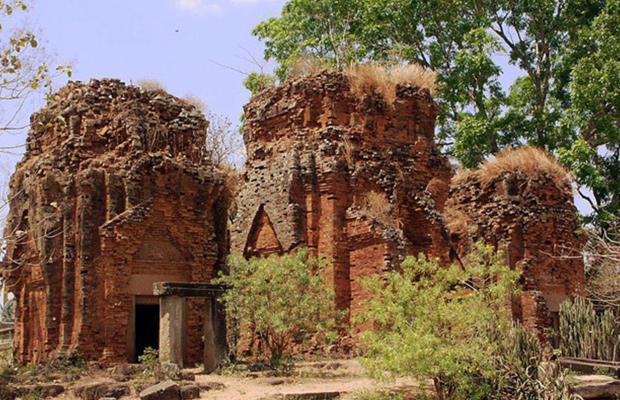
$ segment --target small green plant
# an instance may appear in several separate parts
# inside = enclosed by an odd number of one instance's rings
[[[83,356],[76,354],[66,356],[57,358],[49,363],[46,367],[47,370],[54,371],[62,372],[70,374],[75,374],[87,368],[87,362]]]
[[[138,361],[145,367],[145,372],[153,372],[160,366],[159,359],[159,355],[158,350],[147,346],[144,350],[143,354],[138,357]]]
[[[228,316],[233,320],[241,322],[244,326],[239,330],[240,334],[255,334],[266,348],[272,367],[280,367],[287,362],[285,353],[293,343],[303,345],[311,341],[315,343],[328,343],[337,337],[336,329],[339,317],[335,309],[333,290],[327,280],[329,269],[327,261],[309,256],[307,249],[302,249],[293,255],[273,255],[267,258],[254,258],[247,260],[242,257],[228,257],[230,275],[221,275],[217,282],[230,286],[222,300],[226,306]]]

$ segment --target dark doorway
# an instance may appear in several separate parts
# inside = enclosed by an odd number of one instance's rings
[[[135,350],[136,358],[142,355],[147,347],[155,349],[159,349],[159,322],[160,316],[159,305],[145,304],[136,304],[135,309]]]

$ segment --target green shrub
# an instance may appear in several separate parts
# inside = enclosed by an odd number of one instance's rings
[[[368,351],[362,362],[374,376],[382,376],[385,371],[395,375],[405,375],[420,379],[432,379],[437,394],[441,399],[456,398],[486,398],[492,390],[490,380],[496,372],[493,356],[497,350],[497,345],[489,340],[487,327],[492,326],[502,330],[508,325],[508,318],[503,307],[515,291],[519,273],[511,270],[503,262],[503,254],[495,253],[492,248],[478,244],[478,252],[473,254],[466,269],[454,266],[447,268],[441,267],[437,260],[427,260],[425,256],[409,257],[402,263],[402,271],[394,271],[364,280],[364,286],[374,296],[366,305],[361,315],[361,321],[372,323],[373,328],[363,334],[363,342]]]
[[[144,353],[137,358],[140,364],[144,365],[145,372],[153,372],[160,366],[159,359],[159,354],[158,350],[150,347],[146,347],[143,352]]]
[[[226,306],[228,317],[243,324],[240,330],[242,335],[254,332],[267,348],[272,366],[278,366],[284,354],[292,343],[303,343],[311,339],[319,343],[325,343],[337,338],[336,328],[338,316],[335,307],[333,290],[327,279],[331,272],[325,260],[309,257],[307,249],[301,249],[296,254],[279,256],[273,255],[267,258],[253,258],[249,260],[239,256],[232,256],[228,259],[230,274],[221,276],[217,281],[230,287],[222,298]]]
[[[567,400],[578,398],[570,393],[564,374],[557,364],[547,362],[543,348],[534,334],[525,331],[520,325],[512,323],[509,308],[511,296],[519,293],[517,285],[520,273],[505,266],[503,254],[479,242],[464,268],[456,267],[444,268],[435,260],[428,260],[423,256],[407,258],[402,265],[402,271],[394,271],[365,280],[364,285],[372,295],[361,315],[360,322],[371,322],[372,328],[363,334],[363,342],[368,352],[361,361],[373,376],[381,378],[404,375],[423,380],[431,379],[439,399],[522,399]]]

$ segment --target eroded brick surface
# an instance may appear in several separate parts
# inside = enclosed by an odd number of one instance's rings
[[[517,170],[503,172],[489,181],[481,179],[480,173],[472,173],[464,179],[455,179],[446,208],[446,220],[451,233],[451,240],[460,257],[466,258],[476,240],[481,239],[504,250],[508,265],[522,269],[523,295],[513,303],[514,315],[528,327],[537,328],[540,333],[551,324],[549,312],[557,312],[559,303],[565,299],[577,295],[583,295],[585,282],[583,260],[579,255],[583,237],[580,233],[570,182],[544,173],[526,172]]]
[[[248,256],[290,252],[303,246],[334,261],[333,279],[338,307],[355,311],[364,294],[359,284],[360,277],[396,267],[406,254],[426,253],[447,260],[449,256],[448,238],[439,211],[443,208],[451,173],[447,160],[439,154],[434,142],[434,130],[437,108],[428,94],[409,87],[399,88],[396,103],[388,104],[378,95],[357,96],[351,92],[348,79],[344,74],[326,72],[314,77],[290,82],[255,96],[246,109],[245,141],[248,155],[243,178],[243,188],[237,198],[238,212],[232,232],[232,252]],[[385,201],[367,207],[367,198],[372,195]]]
[[[112,80],[93,80],[89,84],[71,83],[59,91],[46,107],[32,116],[26,153],[11,180],[10,212],[6,234],[9,244],[5,262],[5,277],[18,302],[14,352],[20,362],[36,362],[71,353],[106,362],[126,362],[132,350],[130,333],[134,300],[138,296],[152,296],[153,281],[206,282],[222,267],[227,247],[226,227],[229,198],[222,174],[203,161],[204,135],[208,123],[195,108],[165,93],[147,91]],[[204,300],[188,299],[187,362],[201,361]]]
[[[562,300],[584,292],[583,262],[576,254],[583,240],[577,235],[578,224],[569,181],[557,182],[550,177],[524,172],[509,173],[484,186],[476,173],[451,186],[452,174],[446,159],[439,154],[434,142],[436,106],[428,94],[409,87],[399,87],[396,103],[388,104],[378,95],[357,96],[351,92],[347,77],[341,73],[325,73],[291,82],[256,95],[246,108],[245,140],[248,154],[242,189],[237,199],[238,213],[232,232],[232,252],[249,256],[290,252],[302,246],[332,260],[334,265],[333,282],[339,307],[355,313],[365,295],[359,283],[359,278],[397,267],[404,256],[424,253],[431,257],[439,257],[444,264],[465,262],[476,240],[481,239],[505,250],[509,264],[523,269],[524,294],[512,304],[515,317],[541,332],[551,324],[550,315]],[[364,207],[364,197],[372,192],[384,195],[383,213]]]

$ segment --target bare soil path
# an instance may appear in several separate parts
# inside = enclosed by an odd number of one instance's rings
[[[200,384],[217,383],[225,385],[222,389],[202,392],[201,398],[216,400],[235,400],[282,399],[291,397],[286,395],[294,395],[324,392],[340,392],[340,399],[354,399],[356,394],[380,390],[389,390],[410,393],[420,393],[419,383],[411,379],[399,379],[394,382],[382,383],[375,381],[368,377],[364,369],[357,360],[335,360],[323,362],[303,363],[297,364],[295,371],[290,377],[275,377],[268,373],[248,373],[244,375],[236,374],[227,375],[217,374],[196,374],[196,383]]]

